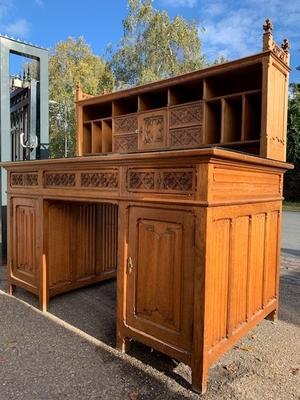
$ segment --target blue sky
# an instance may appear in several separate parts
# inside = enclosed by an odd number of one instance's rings
[[[274,38],[280,44],[284,38],[288,37],[292,45],[291,60],[292,74],[290,80],[300,82],[300,72],[295,70],[296,65],[300,65],[300,0],[247,0],[241,1],[223,0],[153,0],[154,7],[160,9],[166,9],[171,16],[180,15],[186,18],[195,19],[199,25],[199,34],[203,44],[203,52],[210,61],[222,54],[229,59],[233,59],[259,52],[262,44],[262,24],[266,17],[270,17],[273,21],[274,27]],[[92,47],[94,52],[100,55],[105,54],[105,49],[108,43],[115,44],[122,35],[122,20],[126,14],[127,0],[121,0],[72,0],[0,0],[0,32],[44,47],[51,48],[60,40],[64,40],[70,36],[77,37],[82,35]]]

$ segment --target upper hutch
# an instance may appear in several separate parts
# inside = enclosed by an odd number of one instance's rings
[[[196,148],[216,145],[258,155],[271,159],[285,161],[286,153],[286,120],[289,61],[289,46],[286,39],[280,48],[273,40],[271,23],[268,19],[264,25],[263,52],[249,57],[221,64],[172,78],[112,93],[95,96],[90,96],[83,93],[79,86],[77,89],[78,156],[112,152],[121,153],[141,152],[158,150]]]

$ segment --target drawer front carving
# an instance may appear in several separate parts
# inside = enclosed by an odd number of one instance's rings
[[[195,190],[195,179],[196,181],[195,170],[192,168],[187,168],[185,169],[129,169],[127,176],[127,187],[129,192],[154,192],[165,193],[192,194]]]
[[[84,172],[80,173],[80,183],[81,187],[97,188],[106,189],[117,189],[119,185],[119,178],[118,173],[119,172],[115,171],[95,172],[97,171],[93,172]]]
[[[128,116],[124,117],[120,117],[114,118],[114,133],[116,134],[129,133],[137,132],[136,131],[138,128],[138,123],[137,116]]]
[[[202,124],[203,120],[203,105],[202,101],[197,103],[189,104],[190,105],[179,106],[172,108],[169,113],[169,124],[170,128],[175,127],[187,126],[192,125],[197,125]]]
[[[200,125],[198,126],[173,129],[169,129],[169,143],[171,148],[185,148],[196,147],[202,144],[203,140],[202,139],[203,135],[202,126]]]
[[[126,135],[121,135],[113,136],[113,151],[116,152],[120,153],[133,152],[137,151],[138,143],[138,141],[137,134],[128,134]]]
[[[44,186],[47,188],[56,188],[60,187],[68,189],[92,188],[106,190],[114,190],[118,189],[119,185],[119,169],[101,169],[97,170],[82,170],[75,173],[53,172],[44,172]]]
[[[11,187],[26,186],[38,186],[38,173],[12,173],[10,179],[10,183]]]
[[[44,183],[46,187],[74,187],[76,184],[76,178],[75,173],[66,173],[60,172],[62,173],[45,173],[44,176]]]

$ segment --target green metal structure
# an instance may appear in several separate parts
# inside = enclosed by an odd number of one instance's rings
[[[16,39],[0,35],[0,92],[1,96],[0,105],[0,151],[1,161],[13,161],[13,144],[11,132],[10,75],[10,55],[13,54],[36,60],[39,66],[39,92],[36,98],[38,102],[39,118],[38,124],[35,110],[30,111],[30,128],[25,145],[28,149],[29,159],[44,158],[48,158],[49,128],[49,110],[48,87],[48,50],[37,46],[30,43],[26,43]],[[2,168],[0,180],[1,200],[1,255],[2,263],[5,263],[7,242],[6,238],[7,220],[7,198],[6,194],[7,178],[5,171]],[[37,145],[31,147],[32,142]]]

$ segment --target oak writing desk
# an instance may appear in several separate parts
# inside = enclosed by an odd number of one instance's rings
[[[78,87],[77,113],[78,117],[78,158],[2,163],[8,173],[8,237],[9,289],[12,294],[15,287],[20,286],[39,296],[41,308],[46,311],[50,297],[66,291],[117,276],[117,347],[124,352],[131,337],[191,366],[193,388],[205,392],[208,368],[218,357],[265,317],[275,318],[278,308],[279,263],[283,174],[291,166],[285,163],[286,117],[288,73],[288,51],[273,44],[270,25],[266,24],[264,38],[265,50],[260,54],[160,82],[97,97],[85,96]]]

